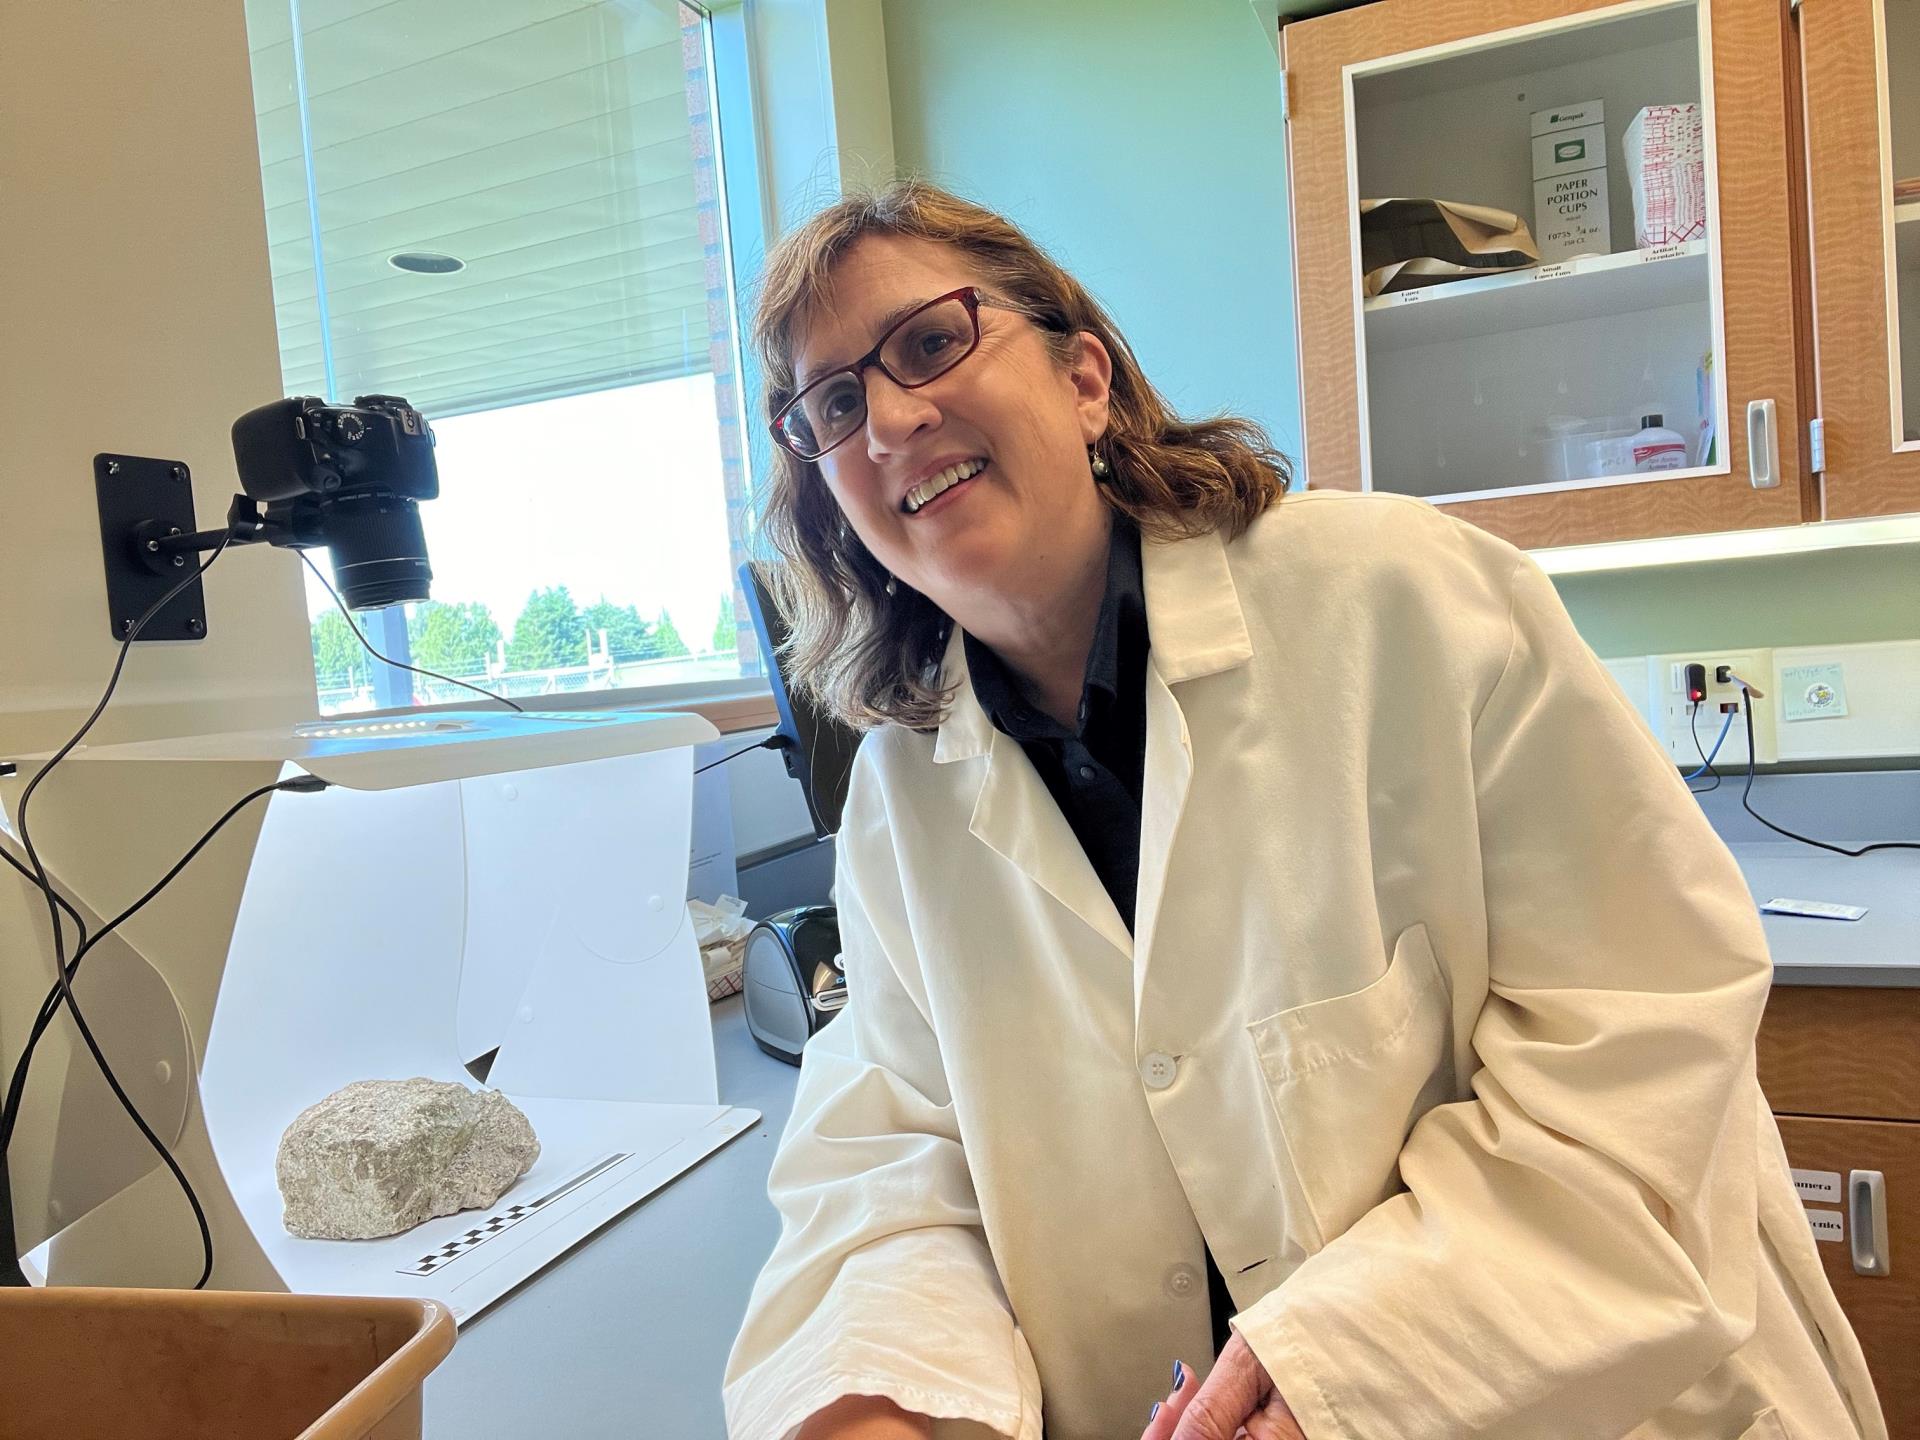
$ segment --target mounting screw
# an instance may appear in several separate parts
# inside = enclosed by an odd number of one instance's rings
[[[170,467],[170,475],[176,480],[185,480],[187,477],[185,469],[182,465],[176,464]]]
[[[183,567],[186,563],[186,559],[184,555],[180,554],[175,554],[172,558],[172,562],[175,567]]]
[[[145,549],[151,553],[158,553],[160,546],[157,539],[150,539],[145,542]]]
[[[119,628],[122,636],[131,636],[134,626],[134,622],[131,618],[121,620]]]
[[[120,473],[121,465],[119,461],[115,460],[110,460],[107,464],[107,473],[110,475],[116,475]]]
[[[199,617],[191,617],[187,623],[188,632],[196,637],[204,635],[206,628],[204,621]]]

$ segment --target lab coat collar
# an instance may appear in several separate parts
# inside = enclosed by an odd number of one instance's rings
[[[1142,565],[1152,662],[1168,686],[1237,667],[1252,658],[1251,641],[1227,559],[1224,538],[1216,531],[1172,540],[1143,540]],[[934,760],[941,764],[988,755],[993,747],[996,731],[974,694],[967,670],[962,633],[955,625],[942,665],[942,684],[953,696],[936,738]]]

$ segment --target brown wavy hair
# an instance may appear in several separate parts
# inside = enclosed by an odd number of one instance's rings
[[[861,239],[875,234],[938,242],[963,254],[985,287],[1036,322],[1063,367],[1077,357],[1079,332],[1096,335],[1112,358],[1109,428],[1093,447],[1109,461],[1109,475],[1095,482],[1103,500],[1153,538],[1170,538],[1216,531],[1235,537],[1286,491],[1292,468],[1256,422],[1232,415],[1183,422],[1149,381],[1109,315],[1073,277],[1006,218],[924,181],[911,178],[834,203],[776,242],[765,263],[751,337],[762,371],[769,423],[795,395],[794,348],[808,316],[831,303],[832,269]],[[783,562],[767,568],[767,578],[790,630],[784,667],[798,688],[834,717],[863,730],[893,722],[923,731],[938,726],[952,695],[940,685],[939,667],[952,622],[931,600],[904,587],[889,597],[887,573],[845,522],[818,468],[775,443],[762,514],[763,537]]]

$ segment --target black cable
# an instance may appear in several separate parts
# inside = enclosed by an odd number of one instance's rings
[[[152,1130],[124,1090],[93,1035],[69,984],[64,933],[59,914],[59,898],[31,838],[28,820],[30,801],[44,780],[88,734],[108,705],[125,665],[131,646],[154,616],[200,579],[233,541],[231,530],[204,561],[167,591],[128,629],[103,695],[86,720],[35,775],[21,795],[17,813],[19,837],[38,888],[46,900],[54,939],[57,985],[88,1050],[119,1103],[174,1176],[192,1208],[201,1234],[205,1261],[202,1275],[193,1288],[203,1289],[211,1274],[213,1260],[211,1236],[200,1201],[168,1148]],[[4,1237],[10,1252],[15,1245],[12,1235]]]
[[[1767,828],[1787,837],[1850,858],[1856,858],[1872,851],[1897,848],[1920,849],[1920,842],[1879,842],[1851,850],[1797,834],[1775,824],[1754,810],[1748,800],[1755,775],[1755,755],[1752,719],[1753,712],[1752,695],[1744,684],[1741,691],[1746,698],[1749,723],[1746,727],[1748,758],[1746,780],[1742,798],[1743,808]]]
[[[377,659],[392,667],[459,686],[505,705],[517,712],[525,713],[524,707],[507,697],[474,685],[425,669],[396,661],[374,648],[361,631],[350,612],[333,586],[315,564],[305,550],[299,550],[299,554],[309,569],[321,582],[332,597],[349,626],[363,647]]]
[[[1700,740],[1697,729],[1697,720],[1699,709],[1699,702],[1691,702],[1689,711],[1690,729],[1697,751],[1702,761],[1702,770],[1711,777],[1713,783],[1696,789],[1689,785],[1690,791],[1696,795],[1710,793],[1720,787],[1721,781],[1720,774],[1712,769],[1712,760],[1707,754]],[[1696,776],[1701,772],[1695,771]]]
[[[783,736],[776,734],[761,741],[695,768],[694,775],[698,775],[756,750],[781,747]]]

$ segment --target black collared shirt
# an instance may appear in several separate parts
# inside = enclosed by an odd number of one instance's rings
[[[1118,514],[1113,519],[1105,592],[1098,616],[1074,729],[1067,727],[1030,702],[1017,679],[992,650],[968,634],[963,639],[974,694],[995,727],[1019,743],[1060,808],[1129,931],[1133,930],[1137,889],[1146,734],[1145,700],[1149,641],[1138,529]],[[1209,1249],[1206,1259],[1216,1352],[1226,1344],[1233,1304]]]

